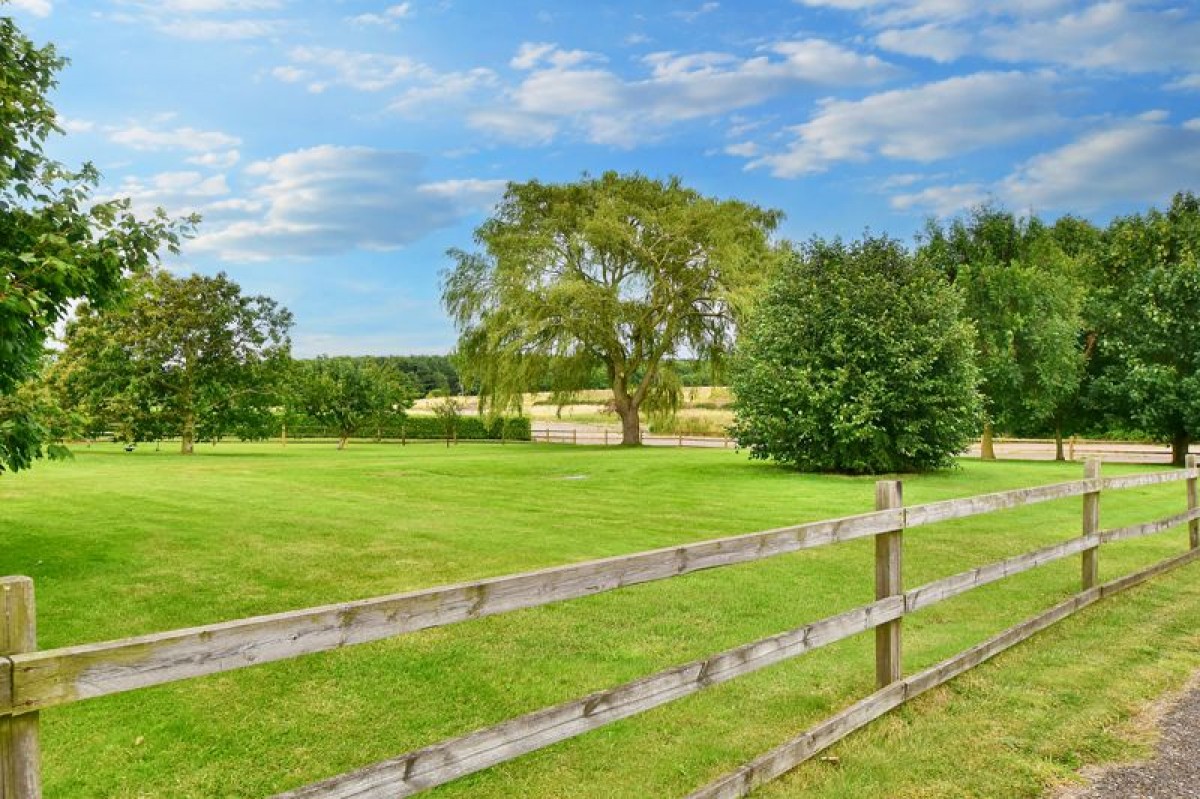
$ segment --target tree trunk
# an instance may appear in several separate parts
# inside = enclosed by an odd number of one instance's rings
[[[288,436],[287,423],[285,419],[282,424],[281,433],[281,442],[282,446],[286,448],[288,441]]]
[[[981,460],[996,460],[994,448],[992,423],[989,421],[985,423],[981,440],[981,446],[980,454]]]
[[[348,438],[348,434],[342,433],[339,437],[337,448],[338,451],[344,450],[347,444]]]
[[[189,412],[185,417],[181,435],[181,454],[190,455],[194,453],[195,431],[196,422],[194,414]]]
[[[1172,465],[1182,468],[1186,466],[1186,457],[1190,448],[1191,441],[1189,433],[1177,433],[1172,440]]]
[[[1065,461],[1064,446],[1061,425],[1056,423],[1055,434],[1056,453],[1055,460],[1058,461]]]
[[[639,446],[642,444],[640,423],[640,416],[638,408],[631,405],[626,408],[624,412],[618,411],[622,424],[622,446]]]

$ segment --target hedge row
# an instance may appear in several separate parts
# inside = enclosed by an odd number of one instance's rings
[[[464,416],[457,419],[453,437],[464,440],[514,440],[527,441],[531,439],[531,424],[529,418],[521,417],[488,419],[474,416]],[[432,416],[408,416],[402,423],[384,426],[379,428],[364,427],[358,431],[356,438],[418,439],[445,439],[447,430],[443,420]],[[337,430],[303,424],[289,430],[289,436],[297,438],[311,437],[320,438],[337,438]]]

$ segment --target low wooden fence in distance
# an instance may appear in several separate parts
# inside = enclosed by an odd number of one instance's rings
[[[1200,557],[1200,503],[1197,498],[1198,465],[1193,455],[1184,470],[1101,478],[1099,460],[1088,460],[1083,480],[905,507],[899,481],[878,482],[874,512],[471,582],[94,644],[36,651],[33,583],[26,577],[0,578],[0,798],[29,799],[40,796],[38,711],[92,698],[386,638],[418,630],[576,598],[707,569],[748,562],[865,537],[875,538],[875,601],[819,621],[454,738],[279,795],[291,799],[370,799],[408,796],[805,653],[862,632],[875,630],[877,691],[738,770],[691,794],[690,799],[741,797],[909,699],[947,681],[1090,604]],[[907,615],[983,585],[1073,555],[1081,555],[1082,590],[1064,602],[924,671],[906,677],[901,674],[902,622]],[[1083,497],[1081,536],[905,590],[902,577],[903,534],[910,528],[1074,496]],[[1101,492],[1186,479],[1186,510],[1163,519],[1104,531],[1098,524]],[[1158,533],[1187,524],[1190,550],[1105,584],[1097,584],[1098,551],[1103,544]]]
[[[621,433],[603,428],[588,429],[583,427],[567,428],[536,427],[531,430],[530,442],[535,443],[548,443],[582,445],[619,445],[622,440]],[[641,440],[644,445],[659,446],[712,448],[732,448],[735,444],[734,440],[726,436],[648,434],[644,433]]]

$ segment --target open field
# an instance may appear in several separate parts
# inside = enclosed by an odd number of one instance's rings
[[[37,580],[41,644],[59,646],[229,619],[586,559],[869,510],[874,480],[798,475],[722,450],[632,450],[492,444],[453,447],[356,445],[341,454],[323,446],[222,445],[191,458],[105,446],[79,451],[77,460],[0,478],[0,572],[29,574]],[[397,639],[46,711],[42,727],[48,797],[262,796],[779,631],[871,599],[871,541],[863,540],[424,632]],[[1180,682],[1200,661],[1200,568],[1194,565],[1090,609],[837,746],[840,764],[813,763],[763,793],[769,796],[863,797],[1034,796],[1083,763],[1132,753],[1119,736],[1138,702]],[[861,636],[438,789],[436,796],[634,797],[682,795],[867,692],[873,679],[871,641]],[[1070,559],[970,593],[906,620],[906,671],[932,663],[1047,606],[1078,588],[1078,562]],[[1079,534],[1078,498],[913,530],[906,538],[906,580],[912,585]],[[966,462],[955,472],[906,479],[905,500],[916,503],[1080,477],[1078,464]],[[1105,494],[1102,517],[1105,528],[1161,516],[1184,507],[1181,483]],[[1185,549],[1185,532],[1109,545],[1100,553],[1103,580]],[[1111,465],[1109,475],[1138,469]]]
[[[727,387],[686,387],[682,390],[683,404],[675,418],[664,423],[654,423],[643,413],[642,425],[652,433],[721,436],[733,421],[732,396]],[[610,390],[587,390],[578,392],[574,400],[561,408],[551,402],[549,392],[529,393],[524,397],[522,409],[536,427],[548,422],[562,422],[620,432],[620,420],[608,406],[612,395]],[[420,399],[414,404],[412,412],[418,414],[431,414],[438,399]],[[465,413],[476,413],[478,408],[476,396],[462,396],[457,398]]]

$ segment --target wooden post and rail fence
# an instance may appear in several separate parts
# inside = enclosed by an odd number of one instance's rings
[[[957,676],[1084,607],[1200,557],[1200,503],[1197,496],[1198,462],[1190,455],[1186,469],[1101,478],[1098,460],[1088,461],[1083,480],[904,507],[900,481],[879,481],[874,512],[488,579],[112,641],[37,651],[32,580],[24,577],[0,578],[0,799],[35,799],[41,796],[38,712],[96,697],[344,647],[464,621],[866,537],[875,539],[875,601],[733,649],[441,742],[279,795],[291,799],[370,799],[408,796],[863,632],[874,630],[878,690],[733,772],[693,792],[688,799],[742,797],[902,703]],[[1082,590],[1051,608],[940,663],[907,677],[901,671],[903,617],[978,587],[1075,554],[1082,557]],[[903,534],[910,528],[1075,496],[1084,498],[1081,536],[904,590],[902,576]],[[1186,480],[1187,510],[1155,521],[1107,530],[1100,529],[1100,492]],[[1162,532],[1187,524],[1189,550],[1107,583],[1097,583],[1098,553],[1103,544]]]

